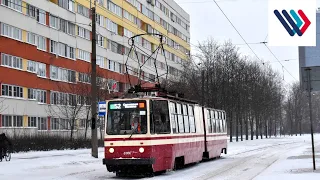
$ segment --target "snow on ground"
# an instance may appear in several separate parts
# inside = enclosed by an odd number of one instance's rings
[[[145,179],[153,179],[157,180],[168,179],[181,179],[185,180],[192,179],[237,179],[241,180],[250,179],[264,180],[303,179],[320,179],[320,170],[312,172],[311,143],[310,135],[299,136],[273,137],[269,139],[263,139],[253,140],[234,142],[228,144],[228,154],[222,156],[218,159],[191,165],[181,170],[168,172],[151,178],[142,178]],[[0,162],[0,179],[9,180],[22,179],[27,180],[66,179],[70,180],[83,179],[122,179],[115,177],[114,173],[108,172],[105,166],[102,165],[103,152],[103,148],[99,148],[99,159],[91,157],[91,149],[40,152],[14,153],[10,162]],[[320,135],[315,135],[315,143],[317,169],[320,169]]]

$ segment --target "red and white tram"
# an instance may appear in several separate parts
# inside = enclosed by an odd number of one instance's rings
[[[107,101],[106,123],[104,147],[105,145],[105,157],[102,164],[106,165],[108,171],[119,173],[128,173],[141,171],[146,172],[161,172],[174,169],[177,167],[192,163],[200,162],[204,159],[209,159],[220,156],[223,153],[227,154],[227,139],[226,116],[225,111],[200,106],[197,103],[179,98],[166,97],[150,97],[123,99],[115,99]]]

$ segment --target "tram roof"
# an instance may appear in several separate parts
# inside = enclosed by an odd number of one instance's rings
[[[171,100],[183,102],[196,105],[201,106],[200,104],[194,101],[188,100],[189,99],[177,98],[171,98],[159,96],[140,96],[142,97],[125,98],[120,98],[110,99],[107,101],[122,101],[139,100],[153,100],[151,99],[158,100]],[[203,106],[206,108],[215,110],[219,111],[223,111],[225,110],[217,109],[211,107]]]

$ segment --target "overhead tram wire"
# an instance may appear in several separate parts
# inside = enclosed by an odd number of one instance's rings
[[[229,18],[227,16],[219,5],[216,1],[217,0],[212,0],[220,10],[226,18],[236,31],[239,35],[244,41],[251,50],[260,61],[261,61],[254,51],[252,49],[249,44],[248,44],[240,33],[237,29],[233,24]],[[279,60],[269,48],[266,44],[266,42],[262,42],[260,43],[264,44],[267,48],[277,60],[288,73],[296,80],[296,78],[294,78],[294,77],[283,65]],[[265,62],[262,61],[264,65]]]
[[[233,27],[245,43],[256,57],[256,58],[262,62],[263,63],[265,62],[261,60],[253,50],[251,47],[246,41],[241,34],[234,25],[228,17],[224,12],[217,2],[214,0],[212,0],[220,10],[223,14],[225,17]]]
[[[282,66],[283,69],[287,71],[290,76],[297,81],[298,81],[284,66],[272,51],[268,46],[264,43],[265,46],[274,57]]]
[[[78,22],[71,21],[67,20],[70,22],[78,25],[83,25],[91,27],[91,26],[90,22],[89,24]],[[184,53],[176,49],[174,48],[176,47],[180,47],[180,46],[184,47],[183,46],[178,44],[178,45],[173,47],[166,44],[167,46],[172,48],[179,53],[185,55]],[[13,4],[20,7],[28,10],[28,8],[21,5],[17,4],[13,2],[11,3]],[[113,13],[108,11],[105,7],[98,5],[99,6],[103,8],[100,8],[104,10],[104,11],[108,13]],[[255,44],[259,44],[258,42],[256,43],[239,44],[232,44],[235,45],[240,45]],[[137,27],[133,26],[130,24],[124,21],[121,21],[124,23],[130,25],[130,26],[136,28],[137,30]],[[190,42],[189,41],[190,46],[198,47],[198,45],[195,45]],[[53,15],[58,18],[64,19],[59,16],[52,14]],[[119,19],[123,19],[117,16],[113,16]],[[46,13],[38,12],[41,14],[46,15]],[[163,34],[166,38],[170,38],[168,36]],[[122,41],[113,41],[116,42],[124,42]],[[91,1],[89,0],[85,0],[89,2]],[[154,36],[153,38],[155,39]],[[182,40],[184,41],[183,38]]]
[[[230,23],[240,36],[243,40],[245,43],[250,49],[259,60],[264,64],[264,61],[261,60],[249,45],[250,44],[259,44],[257,43],[247,43],[240,33],[233,24],[230,20],[226,15],[219,5],[215,0],[212,1],[217,5],[220,10],[224,15]],[[87,26],[91,26],[92,25],[78,22],[68,21],[75,24],[78,24]],[[98,5],[99,6],[103,8],[100,8],[104,11],[108,13],[113,13],[108,11],[104,6]],[[12,2],[11,3],[22,8],[28,9],[28,8],[16,3]],[[122,22],[131,26],[131,27],[138,28],[124,21],[122,21]],[[118,19],[122,20],[122,18],[121,18],[116,15],[114,17],[118,18]],[[41,14],[47,15],[46,14],[46,13],[38,12]],[[190,45],[197,47],[197,46],[190,43]],[[176,51],[179,53],[184,54],[180,51]],[[289,72],[285,67],[283,68],[288,72]],[[269,50],[274,55],[270,49],[266,46]],[[55,16],[59,18],[61,18],[61,17],[54,15]],[[85,0],[89,2],[91,1],[89,0]],[[163,35],[166,37],[169,37],[165,35]],[[293,77],[290,73],[289,74]],[[154,36],[153,38],[155,39]],[[277,57],[276,59],[278,60]],[[239,45],[241,45],[240,43]]]
[[[92,26],[91,25],[83,23],[76,22],[70,21],[69,22],[76,24],[80,24],[88,26]],[[28,9],[28,8],[21,5],[17,4],[13,2],[10,2],[13,4],[22,8]],[[41,14],[46,15],[46,13],[38,12]],[[128,69],[131,71],[136,73],[138,73],[134,71],[130,69]],[[61,17],[54,15],[56,17],[61,18]],[[149,70],[153,72],[150,68]],[[151,80],[148,78],[147,78],[147,79]],[[98,39],[97,41],[99,41]],[[122,53],[124,53],[123,51]]]

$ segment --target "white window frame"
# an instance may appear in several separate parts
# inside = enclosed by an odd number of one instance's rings
[[[78,59],[84,60],[85,61],[90,62],[91,56],[90,52],[79,49],[78,50]]]
[[[1,0],[1,5],[5,6],[16,11],[21,12],[22,12],[22,0],[7,0],[8,4],[8,5],[5,4],[5,0]]]
[[[60,18],[51,14],[50,13],[49,20],[50,24],[49,22],[50,27],[58,30],[60,29]]]
[[[23,98],[23,87],[19,86],[12,85],[6,84],[2,84],[1,87],[1,96],[7,97],[11,97],[21,99]],[[8,93],[6,94],[4,94],[4,91],[7,91],[3,89],[8,89]],[[20,96],[15,96],[15,93],[18,93],[19,95]],[[19,89],[19,92],[16,92],[17,89]],[[9,88],[5,88],[6,85]],[[10,94],[11,92],[11,96]]]
[[[27,71],[33,73],[37,74],[38,77],[42,77],[46,78],[46,64],[30,60],[28,60],[27,63]]]
[[[78,36],[88,40],[90,40],[90,31],[82,27],[78,26],[78,35],[77,33]]]
[[[23,70],[23,65],[22,58],[16,56],[8,55],[10,54],[1,53],[1,66],[8,67],[14,69]]]
[[[20,41],[22,41],[22,30],[16,27],[3,23],[1,23],[1,35],[6,37]]]

